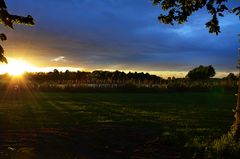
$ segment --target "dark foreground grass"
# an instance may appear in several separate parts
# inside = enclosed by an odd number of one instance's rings
[[[235,103],[235,97],[233,93],[216,92],[154,93],[76,93],[13,91],[1,92],[2,99],[0,105],[0,158],[73,158],[71,159],[84,158],[96,159],[101,158],[105,159],[110,158],[131,158],[135,159],[146,158],[187,158],[185,144],[192,139],[197,137],[211,140],[219,137],[228,131],[233,121],[232,111]]]

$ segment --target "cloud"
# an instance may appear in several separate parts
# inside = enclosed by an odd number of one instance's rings
[[[58,57],[57,57],[51,60],[53,62],[66,62],[67,61],[65,56],[60,56]]]

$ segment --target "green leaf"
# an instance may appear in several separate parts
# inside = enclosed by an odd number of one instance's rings
[[[6,41],[7,40],[7,36],[6,35],[2,33],[1,35],[0,33],[0,38],[2,41]]]

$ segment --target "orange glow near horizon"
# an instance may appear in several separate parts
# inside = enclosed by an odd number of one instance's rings
[[[90,69],[86,69],[78,67],[74,67],[68,66],[69,67],[55,66],[56,67],[51,66],[41,67],[34,65],[34,62],[32,61],[26,61],[21,59],[15,58],[8,58],[8,64],[6,64],[0,63],[0,74],[4,74],[6,73],[10,75],[15,77],[19,77],[26,72],[50,72],[54,70],[54,69],[58,69],[58,70],[63,72],[67,70],[75,72],[76,71],[84,71],[91,72],[95,70]],[[122,71],[126,72],[124,73],[133,72],[141,72],[148,73],[159,76],[166,79],[169,77],[173,77],[174,76],[178,78],[179,77],[185,77],[187,73],[187,71],[174,71],[168,70],[170,71],[165,70],[159,71],[152,71],[139,69],[133,70],[109,69],[105,68],[107,69],[95,69],[98,70],[110,71],[113,72],[117,70]],[[224,77],[230,72],[217,72],[216,78],[217,77]],[[51,65],[51,63],[48,64]]]
[[[7,65],[8,69],[8,73],[13,76],[19,76],[23,74],[29,67],[29,66],[26,62],[19,60],[11,60],[9,63],[8,67]]]
[[[30,64],[30,61],[26,61],[21,59],[13,58],[8,58],[8,64],[2,63],[0,63],[0,74],[4,74],[6,73],[12,76],[16,77],[20,77],[22,75],[26,72],[50,72],[54,70],[54,69],[58,69],[59,71],[63,71],[63,72],[67,70],[72,71],[80,71],[84,70],[82,68],[72,67],[39,67],[32,64],[32,61]]]
[[[11,58],[9,59],[8,60],[8,64],[6,64],[2,65],[2,71],[5,73],[7,73],[13,76],[20,76],[25,73],[25,72],[30,71],[34,69],[34,66],[31,65],[25,61],[19,59],[15,59]]]

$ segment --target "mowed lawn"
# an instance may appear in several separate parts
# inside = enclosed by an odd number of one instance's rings
[[[228,131],[233,121],[233,115],[232,110],[235,106],[236,100],[234,93],[227,93],[222,91],[208,92],[186,92],[164,93],[97,93],[55,92],[41,92],[13,90],[7,92],[1,91],[0,116],[0,158],[73,158],[71,159],[86,158],[94,159],[103,158],[134,158],[138,159],[143,158],[178,158],[184,154],[185,149],[184,147],[185,143],[196,137],[209,138],[213,139],[217,138]]]

